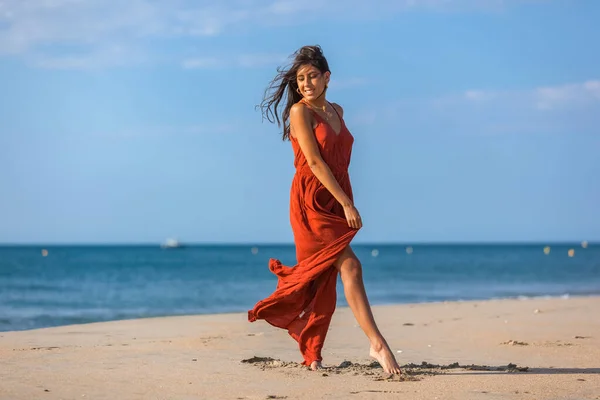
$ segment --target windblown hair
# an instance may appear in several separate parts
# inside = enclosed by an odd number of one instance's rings
[[[314,46],[304,46],[292,54],[293,60],[291,65],[286,68],[278,67],[276,76],[270,83],[266,90],[261,104],[257,107],[261,108],[262,116],[272,123],[277,122],[278,127],[283,125],[283,131],[282,140],[290,140],[290,126],[289,121],[290,111],[293,105],[303,98],[297,91],[298,87],[296,79],[297,72],[303,65],[311,65],[317,68],[321,73],[330,72],[329,66],[320,46],[316,45]],[[278,109],[283,98],[286,97],[286,102],[280,114]]]

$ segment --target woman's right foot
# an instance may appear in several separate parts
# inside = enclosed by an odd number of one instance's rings
[[[386,373],[397,374],[401,373],[400,367],[397,362],[394,356],[389,347],[386,343],[382,343],[374,345],[372,343],[370,350],[370,356],[376,359],[382,367]]]
[[[319,361],[313,361],[310,366],[310,369],[314,371],[316,371],[323,368],[322,365],[323,364]]]

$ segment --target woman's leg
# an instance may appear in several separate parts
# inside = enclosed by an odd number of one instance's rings
[[[362,275],[362,267],[360,262],[349,245],[342,254],[335,264],[340,273],[344,288],[345,297],[357,321],[367,336],[370,341],[370,355],[378,361],[383,368],[385,372],[400,374],[400,368],[395,358],[386,341],[376,325],[366,293]]]

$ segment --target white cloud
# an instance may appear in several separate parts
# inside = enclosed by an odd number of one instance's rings
[[[469,90],[464,93],[464,97],[468,100],[474,101],[478,102],[488,100],[494,97],[496,95],[493,93],[491,93],[480,90]]]
[[[237,64],[242,67],[247,67],[251,68],[258,67],[279,65],[281,63],[285,61],[288,55],[278,54],[258,53],[260,54],[248,54],[240,55],[237,60]]]
[[[594,80],[592,81],[588,81],[583,84],[584,89],[597,98],[600,98],[600,80]]]
[[[415,133],[420,132],[438,132],[458,134],[543,133],[583,133],[600,134],[600,80],[589,80],[578,83],[571,83],[525,89],[503,90],[468,90],[458,94],[426,99],[405,99],[392,104],[363,110],[356,115],[361,116],[356,122],[362,125],[371,125],[380,122],[388,123],[392,120],[399,131]]]
[[[344,79],[336,79],[332,77],[331,82],[329,86],[334,89],[348,89],[366,85],[369,82],[364,78],[357,77]]]
[[[177,38],[198,36],[209,37],[228,31],[248,31],[254,25],[294,24],[299,25],[321,19],[328,19],[333,15],[340,18],[386,17],[393,13],[419,8],[437,10],[484,9],[495,8],[535,0],[373,0],[368,3],[356,0],[334,0],[326,2],[303,2],[284,0],[268,2],[261,0],[122,0],[0,0],[0,55],[47,59],[45,62],[34,62],[35,65],[53,67],[57,65],[83,67],[99,54],[106,58],[114,46],[138,49],[152,48],[151,44],[156,38],[170,40]],[[237,63],[256,65],[252,60],[242,60]],[[120,65],[122,61],[114,62],[105,61],[105,65]]]
[[[220,67],[224,65],[223,61],[217,58],[213,57],[203,57],[199,58],[192,58],[184,60],[181,66],[186,69],[199,69],[212,68],[216,68]]]
[[[541,87],[536,90],[537,107],[542,110],[554,109],[558,107],[562,107],[576,105],[584,103],[588,103],[595,100],[600,100],[600,80],[593,80],[578,84],[570,84],[552,87]]]
[[[278,54],[273,54],[258,53],[254,54],[243,54],[236,57],[202,57],[185,59],[182,63],[182,67],[186,69],[203,69],[222,68],[233,67],[254,68],[266,66],[276,66],[285,61],[287,56]]]
[[[35,55],[30,59],[30,63],[36,67],[48,69],[60,69],[79,70],[100,69],[110,67],[116,67],[141,63],[145,61],[145,56],[141,54],[137,50],[118,45],[95,49],[88,52],[74,52],[64,55],[39,54]]]
[[[235,123],[222,124],[191,125],[185,126],[140,126],[108,131],[101,131],[91,132],[90,135],[96,137],[119,139],[137,139],[160,138],[169,137],[173,138],[178,137],[210,135],[221,134],[230,134],[239,131],[239,126]]]
[[[528,90],[510,90],[506,91],[474,90],[465,91],[462,97],[468,101],[476,103],[486,101],[511,102],[528,107],[534,107],[539,110],[551,110],[560,108],[581,106],[587,104],[600,100],[600,80],[591,80],[581,83],[573,83],[551,86],[543,86]],[[460,101],[461,98],[448,97],[450,98],[440,99],[442,103],[445,101]]]
[[[325,5],[321,2],[309,2],[307,1],[303,2],[295,0],[281,0],[271,3],[266,9],[267,13],[271,13],[275,15],[285,15],[292,14],[308,10],[313,10],[321,8]]]

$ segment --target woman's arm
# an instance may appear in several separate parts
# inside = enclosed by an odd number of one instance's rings
[[[343,190],[333,175],[329,167],[322,158],[311,125],[311,118],[310,113],[306,106],[300,103],[295,103],[290,110],[290,125],[291,133],[297,140],[311,170],[316,177],[338,202],[343,206],[349,226],[357,229],[361,227],[362,223],[359,215],[350,198]]]

